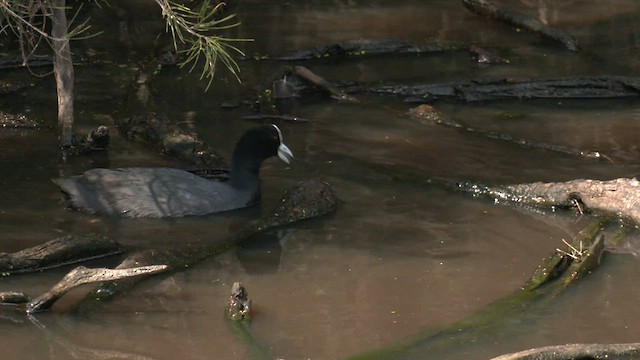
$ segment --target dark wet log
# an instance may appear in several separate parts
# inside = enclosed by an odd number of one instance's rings
[[[250,320],[252,315],[251,299],[249,298],[246,290],[239,281],[232,284],[231,294],[228,299],[225,309],[225,314],[228,319],[234,321]]]
[[[636,225],[640,224],[640,181],[634,178],[620,178],[606,181],[583,179],[561,182],[544,183],[540,182],[524,184],[497,186],[488,186],[476,183],[457,182],[453,186],[460,190],[471,193],[475,196],[483,196],[492,198],[497,202],[509,202],[527,206],[554,208],[573,208],[582,213],[589,212],[606,218],[619,219],[632,222]]]
[[[350,358],[351,359],[391,359],[424,358],[440,351],[451,353],[459,351],[461,344],[480,344],[486,335],[491,340],[502,331],[513,332],[507,324],[534,322],[527,316],[547,307],[559,294],[580,279],[588,275],[598,266],[604,247],[604,238],[601,234],[603,224],[599,222],[594,222],[578,234],[570,244],[577,248],[582,244],[584,250],[579,254],[575,254],[575,259],[569,256],[568,266],[555,266],[555,264],[564,262],[565,253],[558,256],[554,253],[541,264],[540,268],[548,269],[552,267],[557,270],[556,277],[540,278],[538,272],[519,290],[510,295],[495,302],[463,320],[438,331],[421,333],[408,343],[404,343],[369,352]]]
[[[455,83],[412,85],[388,85],[376,87],[367,87],[355,86],[344,90],[349,93],[366,91],[376,93],[397,95],[406,97],[408,101],[417,102],[422,102],[439,97],[456,99],[469,102],[505,99],[586,99],[636,97],[640,95],[640,78],[632,77],[606,76],[596,77],[561,78],[553,79],[522,79],[474,80]]]
[[[71,264],[121,253],[123,250],[120,245],[103,235],[90,235],[82,236],[68,235],[47,242],[40,245],[13,253],[0,253],[0,273],[9,274],[32,272],[55,267]]]
[[[571,344],[542,347],[504,355],[493,358],[492,360],[555,360],[578,359],[606,359],[629,360],[640,358],[640,343],[629,343],[625,344]]]
[[[325,45],[310,49],[301,50],[275,57],[278,60],[295,61],[317,59],[332,59],[346,57],[359,57],[371,55],[410,54],[424,54],[440,52],[464,50],[469,47],[462,45],[417,45],[406,41],[389,39],[387,40],[363,40]]]
[[[224,241],[214,245],[167,250],[148,250],[132,253],[116,268],[126,268],[151,264],[166,264],[169,271],[181,271],[206,258],[217,255],[262,232],[305,220],[322,216],[334,212],[339,202],[329,184],[315,180],[309,180],[300,183],[290,189],[284,194],[279,206],[263,217],[249,222],[242,228]],[[127,289],[134,285],[137,280],[128,280],[113,282],[100,287],[87,296],[85,303],[90,306],[96,303],[95,300],[106,300]]]
[[[147,266],[123,269],[119,269],[95,268],[91,269],[83,266],[78,267],[69,272],[63,279],[49,290],[38,297],[30,301],[25,308],[28,314],[49,310],[54,303],[66,293],[79,286],[92,283],[119,280],[119,279],[137,277],[144,275],[149,275],[165,271],[168,267],[164,265],[151,265]]]
[[[452,120],[447,116],[429,105],[423,104],[409,110],[407,114],[410,118],[426,124],[436,124],[451,127],[461,131],[478,134],[486,137],[492,139],[503,141],[530,148],[539,149],[562,153],[577,156],[593,159],[606,159],[611,161],[610,157],[597,151],[576,149],[563,146],[534,141],[522,138],[515,138],[509,135],[494,132],[482,129],[478,129],[466,126],[458,122]]]
[[[472,12],[478,15],[503,22],[535,33],[541,36],[563,44],[569,50],[574,51],[578,51],[578,43],[571,35],[566,32],[550,27],[531,17],[518,12],[506,9],[501,9],[492,3],[486,0],[463,0],[464,6]]]

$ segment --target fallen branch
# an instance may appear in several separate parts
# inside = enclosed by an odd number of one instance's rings
[[[640,343],[629,343],[627,344],[570,344],[554,346],[550,346],[527,350],[515,353],[503,355],[492,359],[493,360],[555,360],[578,359],[615,359],[619,360],[632,359],[638,359],[640,356]]]
[[[563,31],[550,27],[531,17],[515,11],[505,9],[501,9],[487,0],[463,0],[464,6],[472,12],[478,15],[497,20],[535,33],[541,36],[561,43],[569,50],[574,51],[578,51],[578,43],[571,35]]]

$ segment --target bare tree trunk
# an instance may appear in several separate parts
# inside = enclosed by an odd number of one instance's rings
[[[69,42],[68,27],[65,10],[65,0],[52,0],[52,27],[51,34],[53,38],[54,62],[54,73],[56,82],[58,105],[58,121],[61,145],[63,147],[68,147],[72,145],[73,139],[73,125],[74,121],[73,110],[73,96],[74,72]]]

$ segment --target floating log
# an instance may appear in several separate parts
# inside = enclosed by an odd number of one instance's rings
[[[515,11],[499,8],[488,0],[463,0],[464,6],[472,12],[478,15],[503,22],[535,33],[541,36],[563,44],[569,50],[574,51],[578,51],[578,43],[570,34],[561,30],[550,27],[531,17]]]

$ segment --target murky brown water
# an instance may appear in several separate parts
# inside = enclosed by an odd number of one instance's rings
[[[253,356],[242,336],[223,320],[223,307],[232,282],[243,281],[254,301],[257,313],[250,326],[254,339],[282,359],[339,359],[406,340],[416,334],[449,326],[519,288],[540,260],[588,222],[567,213],[542,214],[411,183],[391,180],[388,171],[405,171],[421,176],[500,183],[636,176],[639,172],[637,136],[640,111],[636,101],[515,101],[472,104],[441,102],[435,106],[467,126],[570,147],[599,150],[615,159],[615,163],[592,161],[546,151],[530,149],[447,128],[426,125],[397,116],[411,107],[400,100],[364,95],[365,105],[343,104],[327,100],[301,104],[298,114],[312,121],[300,124],[280,123],[285,139],[297,158],[291,169],[272,159],[265,166],[262,210],[273,208],[284,189],[300,180],[315,177],[329,182],[344,202],[336,214],[261,237],[251,245],[208,260],[183,273],[148,280],[123,297],[86,314],[64,313],[84,292],[72,292],[50,313],[36,315],[35,320],[0,312],[0,348],[5,357],[28,359],[57,358],[95,359],[140,356],[146,359],[245,359]],[[458,2],[442,1],[336,1],[242,2],[239,35],[256,39],[243,47],[248,55],[279,54],[302,48],[353,39],[400,38],[420,43],[458,42],[503,48],[512,54],[510,65],[482,68],[473,64],[466,53],[303,64],[330,80],[413,83],[475,78],[564,76],[610,74],[635,76],[638,68],[638,3],[628,0],[595,3],[587,1],[556,2],[513,2],[513,6],[573,32],[586,50],[574,55],[556,46],[471,15]],[[139,220],[99,218],[64,210],[56,187],[48,180],[61,174],[71,175],[96,166],[173,166],[178,164],[115,136],[108,161],[81,159],[60,167],[54,130],[0,132],[0,251],[11,252],[68,233],[104,232],[128,246],[161,248],[222,240],[260,209],[223,216],[169,220]],[[494,337],[485,337],[440,354],[423,348],[410,353],[415,358],[481,359],[530,347],[577,342],[633,342],[640,328],[635,281],[640,275],[640,265],[633,255],[610,254],[602,268],[558,299],[550,309],[535,312]],[[205,93],[196,76],[169,70],[158,79],[158,105],[173,116],[193,123],[206,141],[229,153],[239,135],[254,124],[239,119],[247,109],[220,110],[221,101],[239,100],[280,65],[275,62],[242,62],[244,88],[222,72],[213,89]],[[131,17],[119,25],[122,30],[77,47],[111,57],[115,63],[78,67],[78,126],[88,128],[108,120],[133,71],[125,65],[127,57],[144,58],[162,24],[153,20],[160,14],[154,7],[143,19]],[[51,78],[24,92],[24,103],[0,97],[2,108],[26,112],[53,122],[55,102]],[[21,290],[36,296],[61,278],[68,268],[48,272],[0,279],[0,290]],[[624,241],[632,249],[638,249],[638,236],[632,233]],[[113,26],[113,20],[96,19],[98,23]],[[100,265],[115,265],[117,258]]]

